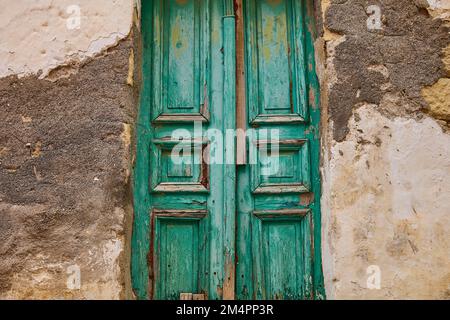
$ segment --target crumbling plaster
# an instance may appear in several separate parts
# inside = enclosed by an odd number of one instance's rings
[[[450,214],[450,137],[448,133],[449,99],[449,31],[447,27],[450,8],[450,1],[423,1],[401,0],[359,1],[323,0],[321,4],[323,16],[323,37],[317,40],[318,71],[322,87],[322,217],[323,265],[326,291],[328,299],[397,299],[401,298],[446,299],[450,298]],[[366,22],[370,14],[366,10],[369,5],[377,5],[381,8],[382,30],[368,30]],[[373,266],[380,271],[378,288],[373,288]]]
[[[134,140],[134,122],[137,106],[138,76],[134,54],[135,46],[132,28],[134,0],[62,1],[0,0],[0,186],[0,299],[116,299],[132,297],[129,270],[132,206],[130,178]],[[69,16],[66,10],[70,5],[78,5],[81,13],[80,28],[71,30],[66,25]]]
[[[87,58],[95,56],[103,52],[106,48],[113,47],[121,40],[127,37],[131,29],[134,0],[97,0],[93,1],[85,0],[14,0],[0,0],[0,73],[0,78],[10,75],[17,75],[21,77],[36,74],[41,78],[45,77],[54,69],[63,65],[74,65]],[[79,7],[79,25],[77,19]]]

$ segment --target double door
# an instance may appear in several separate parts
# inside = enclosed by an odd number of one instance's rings
[[[142,2],[143,67],[142,72],[143,84],[137,131],[138,139],[134,190],[135,212],[132,248],[132,277],[134,291],[139,298],[166,299],[309,299],[321,297],[323,291],[320,258],[319,118],[317,81],[314,73],[311,3],[303,0],[155,0]]]

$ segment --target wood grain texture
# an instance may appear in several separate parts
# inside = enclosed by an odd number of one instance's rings
[[[224,266],[223,299],[228,300],[234,299],[235,295],[235,222],[236,204],[235,200],[236,180],[236,166],[235,168],[236,153],[234,141],[227,141],[225,144],[225,158],[233,160],[229,163],[228,159],[223,166],[224,174],[223,186],[224,200],[223,214],[224,234]],[[224,107],[223,109],[224,129],[229,130],[236,130],[236,124],[236,40],[235,35],[236,33],[233,0],[225,0],[226,15],[223,19],[224,37],[224,63],[225,67],[224,82]]]
[[[180,299],[180,294],[188,294],[190,299],[196,298],[222,299],[225,269],[224,248],[224,208],[223,181],[226,173],[221,165],[209,165],[205,162],[210,156],[203,157],[209,143],[205,136],[195,136],[194,122],[202,123],[204,133],[207,128],[223,130],[225,125],[223,114],[219,111],[226,102],[232,108],[232,100],[227,102],[224,98],[225,83],[224,79],[223,22],[225,3],[220,1],[200,0],[176,1],[155,0],[142,2],[143,63],[142,68],[143,82],[138,131],[138,148],[135,172],[135,216],[133,232],[132,269],[133,288],[138,299]],[[191,138],[181,141],[172,139],[174,131],[180,129],[191,134]],[[178,163],[172,160],[175,147],[181,147]],[[234,115],[234,111],[228,109],[227,114]],[[212,113],[210,107],[216,108]],[[228,81],[227,88],[232,86]]]
[[[247,93],[248,113],[253,125],[268,123],[303,122],[308,116],[305,63],[304,54],[304,38],[305,30],[303,23],[302,1],[269,1],[245,0],[245,12],[246,61]]]
[[[236,37],[236,127],[240,130],[239,132],[245,133],[247,126],[246,95],[245,62],[245,36],[243,14],[243,5],[242,0],[235,0]],[[236,165],[245,165],[247,162],[247,143],[245,134],[238,134],[236,142]]]

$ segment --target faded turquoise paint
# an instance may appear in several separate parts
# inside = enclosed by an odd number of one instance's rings
[[[160,122],[188,121],[196,120],[206,122],[208,117],[206,108],[209,94],[209,88],[205,86],[210,68],[209,54],[210,50],[210,30],[209,26],[210,2],[197,0],[181,1],[170,0],[166,1],[156,1],[154,6],[155,28],[153,40],[154,49],[153,58],[153,80],[154,84],[152,93],[154,109],[152,111],[154,121]],[[178,118],[172,117],[175,115],[182,116]]]
[[[299,212],[296,216],[295,214],[286,215],[282,213],[275,214],[271,213],[259,214],[252,219],[252,247],[254,251],[254,263],[255,277],[254,284],[256,287],[254,295],[254,299],[309,299],[312,291],[312,282],[308,278],[312,276],[311,259],[311,222],[309,213],[303,214]]]
[[[264,123],[268,121],[287,122],[302,122],[308,115],[307,94],[305,82],[306,76],[304,61],[304,44],[305,30],[303,26],[303,8],[302,1],[264,1],[250,0],[244,2],[244,15],[245,25],[247,77],[249,80],[247,84],[247,101],[250,120],[254,123]]]
[[[132,244],[132,278],[134,291],[139,299],[178,299],[181,292],[204,293],[209,299],[232,298],[246,299],[253,298],[263,299],[272,298],[295,299],[324,298],[320,253],[319,107],[319,95],[317,79],[314,70],[312,1],[277,0],[245,1],[247,69],[247,93],[249,126],[258,130],[278,128],[282,142],[279,150],[281,169],[270,176],[260,174],[272,166],[271,154],[260,153],[261,141],[249,141],[249,149],[257,155],[257,165],[238,166],[201,162],[201,152],[209,148],[212,154],[221,147],[226,160],[235,157],[235,148],[228,149],[207,135],[199,136],[194,127],[194,121],[202,123],[203,129],[225,130],[235,128],[235,25],[232,0],[148,0],[142,2],[143,61],[142,68],[143,81],[137,130],[137,155],[134,176],[135,215]],[[176,129],[183,129],[194,137],[185,141],[180,163],[173,163],[169,157],[179,141],[172,136]]]
[[[314,0],[303,0],[305,9],[305,27],[306,61],[307,86],[309,101],[310,125],[306,134],[311,146],[311,152],[310,156],[312,167],[311,166],[312,187],[314,198],[310,207],[312,211],[313,259],[313,272],[314,298],[320,300],[326,299],[322,267],[321,224],[321,213],[320,202],[321,194],[320,163],[320,117],[320,86],[315,69],[316,70],[314,43],[318,36],[314,19]]]
[[[149,299],[149,294],[148,285],[149,281],[148,256],[150,245],[150,216],[148,213],[151,206],[151,198],[149,194],[149,151],[151,126],[150,117],[150,103],[152,88],[151,69],[151,65],[153,25],[152,1],[142,1],[142,22],[141,20],[143,49],[144,53],[142,57],[142,84],[140,97],[139,110],[136,128],[137,145],[136,150],[136,161],[133,174],[134,186],[133,194],[134,196],[134,216],[132,240],[132,254],[131,263],[132,285],[135,294],[138,299]]]
[[[256,158],[256,164],[238,167],[237,266],[236,294],[238,299],[305,299],[324,298],[320,251],[320,227],[319,124],[320,117],[318,85],[314,67],[312,6],[312,1],[300,0],[244,0],[244,9],[247,109],[248,113],[248,128],[254,128],[256,133],[248,138],[249,159]],[[264,130],[278,129],[279,139],[278,161],[274,161],[270,152],[270,136],[261,136]],[[263,147],[269,148],[267,153]]]
[[[199,284],[196,277],[192,276],[200,273],[199,263],[203,260],[198,256],[206,251],[201,249],[198,242],[200,237],[199,220],[191,219],[169,218],[158,218],[155,227],[156,232],[154,236],[159,257],[159,263],[155,277],[160,279],[157,283],[157,298],[171,299],[174,300],[179,299],[180,292],[199,292]]]
[[[231,166],[225,167],[220,164],[208,164],[202,155],[209,147],[213,153],[223,146],[206,135],[206,129],[214,129],[222,132],[226,128],[233,128],[234,114],[234,79],[233,66],[229,64],[234,58],[234,40],[229,38],[229,24],[224,17],[231,1],[191,0],[157,0],[142,2],[143,66],[143,82],[139,120],[137,161],[134,173],[135,181],[135,217],[133,234],[132,267],[133,288],[139,299],[178,299],[181,292],[204,293],[210,299],[220,299],[225,293],[224,285],[232,275],[226,264],[234,265],[234,245],[232,233],[234,228],[233,209],[234,205],[234,171]],[[174,151],[180,155],[179,162],[173,162],[171,156]],[[187,133],[191,136],[180,145],[179,139]],[[194,122],[203,127],[202,134],[197,130]],[[221,150],[233,154],[234,150]],[[224,189],[233,190],[227,194]]]
[[[235,20],[233,6],[233,1],[226,1],[225,11],[226,15],[223,19],[224,37],[224,106],[223,111],[224,127],[227,131],[232,130],[233,135],[227,135],[226,140],[224,145],[225,149],[225,159],[223,167],[223,194],[224,198],[223,217],[224,258],[224,265],[225,271],[223,289],[223,299],[234,299],[235,295],[235,238],[236,186],[236,176],[235,157],[236,157],[234,137],[234,131],[236,127],[236,77],[235,30]]]

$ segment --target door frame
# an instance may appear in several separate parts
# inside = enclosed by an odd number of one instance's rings
[[[131,274],[132,288],[137,299],[149,299],[152,295],[149,288],[151,275],[149,271],[149,266],[152,262],[152,221],[149,212],[151,208],[151,197],[149,181],[150,145],[151,120],[150,102],[152,94],[151,74],[144,70],[151,70],[151,66],[153,31],[153,0],[143,0],[141,6],[141,34],[142,48],[141,67],[142,81],[140,90],[139,107],[135,133],[136,137],[136,156],[133,174],[134,219],[133,224],[131,250]],[[320,88],[315,67],[314,41],[317,37],[314,0],[297,0],[305,2],[305,23],[307,31],[305,38],[307,74],[311,121],[315,124],[311,141],[311,161],[312,187],[317,198],[312,209],[314,246],[313,253],[313,278],[314,299],[325,299],[321,253],[321,221],[320,198],[321,194],[320,161]],[[236,214],[235,195],[236,189],[235,180],[236,170],[224,164],[225,177],[229,177],[224,183],[224,190],[226,194],[224,208],[227,223],[223,225],[225,256],[223,294],[223,299],[235,299],[235,246]],[[223,0],[224,12],[223,22],[224,48],[224,106],[229,106],[235,110],[236,100],[236,88],[235,84],[236,74],[235,46],[236,27],[234,0]],[[224,127],[234,129],[236,125],[236,112],[224,112]]]

